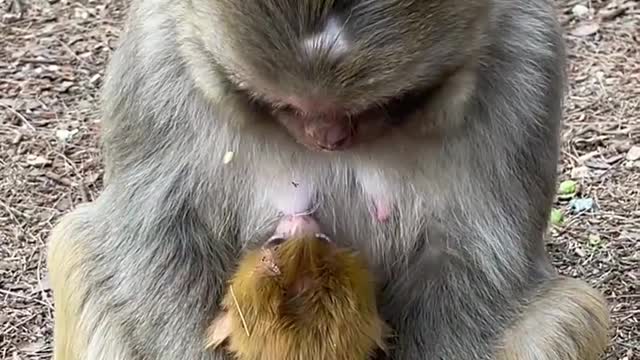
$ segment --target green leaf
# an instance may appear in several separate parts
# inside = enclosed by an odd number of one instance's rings
[[[575,181],[571,180],[566,180],[562,182],[561,181],[559,188],[559,193],[564,195],[569,194],[575,193],[577,189],[577,184]]]
[[[552,209],[550,216],[550,220],[553,225],[562,225],[564,221],[564,215],[562,211],[557,209]]]
[[[572,198],[577,192],[577,184],[575,181],[571,180],[566,180],[562,182],[561,182],[559,186],[558,192],[560,198],[565,199]]]

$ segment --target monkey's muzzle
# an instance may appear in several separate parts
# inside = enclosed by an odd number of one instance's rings
[[[328,236],[321,232],[320,226],[312,216],[308,215],[287,215],[282,218],[275,231],[273,236],[270,237],[265,244],[264,247],[272,247],[282,243],[286,240],[293,238],[306,237],[311,236],[328,242],[332,242]]]

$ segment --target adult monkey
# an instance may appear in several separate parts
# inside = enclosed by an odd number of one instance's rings
[[[49,261],[55,304],[55,359],[222,359],[222,354],[204,352],[204,337],[230,269],[244,244],[265,240],[281,211],[296,212],[310,207],[334,238],[347,239],[367,255],[381,282],[381,311],[397,335],[391,359],[596,359],[607,343],[608,312],[600,295],[582,281],[557,276],[545,254],[543,237],[555,187],[565,59],[562,40],[550,0],[432,0],[428,1],[374,0],[330,1],[294,0],[139,0],[132,3],[128,27],[108,69],[104,93],[104,145],[107,183],[99,199],[66,215],[53,231]],[[235,154],[230,162],[221,160],[229,150]]]

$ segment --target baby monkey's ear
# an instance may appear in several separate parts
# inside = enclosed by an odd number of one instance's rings
[[[223,310],[214,320],[207,330],[206,343],[205,348],[216,348],[222,344],[230,335],[232,330],[231,317],[228,312]]]

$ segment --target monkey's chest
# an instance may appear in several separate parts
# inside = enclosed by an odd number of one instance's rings
[[[268,232],[274,229],[278,216],[304,213],[311,214],[319,223],[323,232],[332,237],[336,243],[354,248],[369,256],[374,263],[377,259],[396,255],[401,256],[407,244],[414,243],[421,235],[421,227],[425,222],[424,215],[428,213],[423,208],[428,202],[423,198],[429,194],[416,190],[415,184],[408,183],[406,179],[397,179],[392,174],[400,173],[378,165],[364,166],[357,162],[346,161],[340,164],[308,160],[286,161],[282,159],[275,168],[266,166],[258,168],[255,175],[253,205],[244,217],[247,222],[245,228]],[[273,161],[261,163],[273,165]]]
[[[348,177],[344,176],[326,177],[299,176],[284,180],[272,179],[263,182],[262,190],[256,193],[256,211],[264,211],[265,223],[273,224],[273,219],[283,215],[296,214],[311,214],[319,223],[323,232],[332,237],[336,243],[358,249],[373,258],[389,255],[400,247],[399,241],[412,242],[419,237],[420,231],[416,224],[423,223],[417,214],[425,214],[419,210],[419,199],[415,196],[398,200],[398,192],[386,191],[384,179],[372,177],[366,178]],[[274,226],[265,224],[267,229]]]

